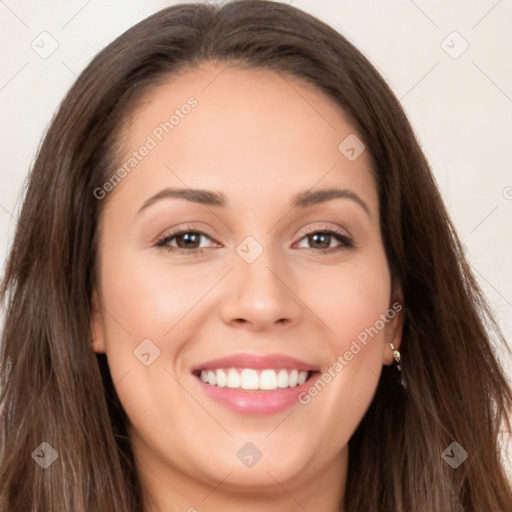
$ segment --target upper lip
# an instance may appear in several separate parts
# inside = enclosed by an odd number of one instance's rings
[[[302,371],[317,371],[317,367],[299,359],[282,354],[258,354],[240,353],[208,361],[192,367],[192,372],[196,372],[202,370],[225,368],[241,368],[264,369],[296,369]]]

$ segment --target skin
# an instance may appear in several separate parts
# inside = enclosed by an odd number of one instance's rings
[[[115,388],[130,420],[129,431],[140,476],[147,496],[147,510],[262,511],[262,507],[291,512],[301,508],[323,512],[339,511],[345,490],[349,440],[371,403],[383,365],[393,363],[390,341],[399,348],[403,315],[397,314],[306,406],[299,403],[279,414],[248,416],[231,411],[206,396],[190,367],[206,361],[241,352],[259,354],[280,353],[296,357],[327,371],[364,329],[374,325],[395,301],[401,301],[400,289],[393,289],[380,231],[377,188],[371,174],[368,150],[351,162],[337,149],[342,139],[356,132],[339,108],[321,92],[297,79],[267,70],[243,70],[207,63],[151,90],[130,118],[124,137],[124,162],[172,112],[193,95],[199,103],[106,197],[99,228],[99,275],[94,297],[93,326],[95,352],[106,352]],[[138,212],[147,199],[169,186],[222,192],[227,202],[225,207],[200,205],[181,198],[163,199]],[[352,190],[367,205],[368,213],[353,199],[337,198],[303,208],[289,206],[294,195],[309,189],[333,188]],[[175,238],[165,247],[155,245],[158,240],[180,226],[203,232],[200,254],[171,252],[169,246],[190,251],[182,239]],[[247,236],[252,236],[264,250],[253,263],[246,263],[235,250]],[[151,339],[161,354],[147,367],[133,353],[143,339]],[[249,470],[235,455],[249,441],[263,454],[261,460]],[[348,247],[334,237],[315,242],[305,231],[313,229],[321,233],[334,228],[351,238],[354,247]]]

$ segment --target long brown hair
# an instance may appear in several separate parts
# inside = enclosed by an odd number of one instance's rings
[[[97,199],[93,191],[106,182],[116,169],[116,151],[123,122],[142,93],[180,71],[207,61],[248,68],[263,67],[307,80],[337,102],[360,133],[371,156],[380,202],[381,230],[394,281],[402,283],[405,317],[401,354],[405,390],[397,383],[395,367],[384,367],[374,399],[349,443],[349,467],[345,499],[345,512],[471,512],[512,510],[512,491],[500,458],[499,431],[510,426],[512,392],[493,351],[495,344],[507,346],[470,269],[427,162],[397,99],[370,62],[339,33],[306,13],[285,4],[259,0],[248,0],[217,7],[201,4],[176,5],[163,10],[136,25],[100,52],[83,72],[65,98],[45,136],[29,179],[1,290],[6,315],[1,347],[0,506],[1,512],[44,511],[141,511],[142,491],[126,431],[126,417],[115,392],[104,356],[95,354],[91,346],[91,293],[95,285],[96,235],[98,219],[105,202]],[[43,441],[55,449],[59,457],[44,471],[30,456]],[[454,441],[469,454],[464,463],[454,470],[440,455]]]

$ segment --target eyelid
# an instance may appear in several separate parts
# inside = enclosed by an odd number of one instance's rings
[[[164,234],[164,235],[158,237],[154,244],[155,246],[166,247],[166,242],[180,235],[192,232],[200,235],[210,239],[216,244],[220,244],[216,240],[207,233],[206,232],[188,225],[182,226]],[[170,246],[179,251],[191,252],[203,250],[204,248],[187,249],[183,249],[176,247]]]
[[[302,237],[319,232],[334,232],[342,236],[349,238],[352,238],[347,231],[335,226],[325,225],[315,225],[315,226],[307,228],[303,231]]]

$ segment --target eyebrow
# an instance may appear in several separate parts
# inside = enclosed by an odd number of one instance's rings
[[[213,192],[199,189],[185,189],[167,188],[162,190],[145,201],[141,207],[138,213],[154,204],[164,199],[170,199],[179,198],[184,199],[190,202],[212,206],[226,206],[226,201],[222,193]]]
[[[190,202],[211,206],[217,206],[222,207],[226,206],[226,199],[222,193],[199,189],[187,189],[167,188],[162,190],[145,201],[137,213],[164,199],[184,199]],[[346,189],[329,188],[315,191],[308,190],[299,193],[293,196],[291,204],[292,208],[304,208],[338,198],[347,199],[351,200],[358,204],[371,217],[370,211],[366,203],[353,191]]]
[[[343,189],[331,188],[329,189],[322,189],[314,192],[310,190],[296,194],[293,198],[292,203],[293,207],[303,208],[338,198],[347,199],[354,201],[371,217],[370,211],[367,205],[359,195],[348,189]]]

